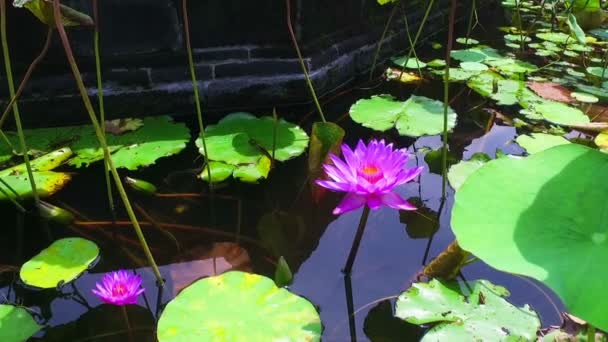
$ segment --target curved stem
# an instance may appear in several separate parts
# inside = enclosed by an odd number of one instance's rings
[[[448,138],[448,119],[449,97],[449,74],[451,58],[451,52],[453,44],[454,34],[455,18],[456,14],[457,0],[451,0],[449,19],[448,38],[446,49],[446,56],[445,58],[446,64],[444,76],[444,105],[443,136],[442,165],[442,198],[446,198],[447,168]]]
[[[209,188],[212,191],[212,184],[210,160],[207,148],[204,126],[202,116],[202,110],[200,100],[198,84],[194,67],[193,56],[191,44],[189,25],[189,20],[187,6],[187,0],[182,0],[182,9],[184,26],[185,38],[187,52],[190,71],[194,94],[197,118],[204,152],[207,163],[207,172]]]
[[[406,64],[411,57],[414,52],[415,47],[430,15],[431,10],[434,4],[434,0],[430,0],[427,6],[425,14],[414,39],[414,42],[410,44],[410,49],[407,56],[406,60]],[[398,79],[402,77],[404,72],[404,68],[402,68],[402,70]]]
[[[369,80],[371,83],[376,66],[379,55],[389,28],[392,22],[394,16],[397,10],[398,6],[399,5],[395,4],[394,3],[393,8],[387,21],[380,39],[377,45],[369,75]]]
[[[99,9],[97,0],[93,0],[92,3],[94,18],[94,49],[96,70],[97,86],[98,93],[97,91],[98,105],[102,132],[105,137],[105,113],[101,65],[100,56],[99,35],[100,37],[99,20]],[[115,222],[116,212],[112,189],[108,163],[104,161],[104,171],[109,208]]]
[[[287,25],[291,38],[293,44],[295,49],[303,72],[305,79],[314,101],[322,121],[322,122],[326,122],[326,120],[320,104],[310,77],[302,56],[292,25],[291,18],[291,0],[286,0]]]
[[[363,235],[370,212],[369,206],[365,205],[362,213],[356,234],[348,257],[347,262],[343,270],[343,272],[346,276],[350,276],[352,269],[353,264],[357,254]]]
[[[39,55],[33,60],[25,74],[17,90],[13,96],[11,96],[11,100],[8,104],[0,118],[0,129],[6,120],[11,109],[22,93],[33,72],[46,55],[50,46],[52,39],[53,32],[53,28],[49,27],[47,34],[45,43]],[[4,15],[5,11],[3,8],[2,12]]]
[[[12,107],[19,138],[20,145],[24,160],[33,196],[37,210],[39,210],[40,201],[28,153],[29,151],[26,142],[19,110],[16,100],[14,84],[8,44],[7,40],[6,25],[6,7],[5,0],[0,0],[0,32],[2,47],[4,61],[8,85],[10,95],[12,99]]]
[[[147,258],[159,284],[163,284],[163,280],[157,265],[152,255],[136,217],[118,173],[111,158],[105,137],[103,133],[88,95],[69,42],[65,29],[61,20],[55,20],[57,29],[61,39],[64,50],[77,84],[82,99],[95,131],[98,140],[104,152],[104,156],[112,174],[118,191],[137,236]],[[60,0],[53,0],[53,9],[55,18],[60,18]]]

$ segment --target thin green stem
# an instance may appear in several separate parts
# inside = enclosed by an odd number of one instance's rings
[[[143,250],[160,286],[164,283],[157,265],[143,234],[142,230],[136,217],[121,180],[112,160],[105,137],[98,121],[91,102],[89,98],[76,61],[73,54],[62,20],[55,20],[56,27],[61,39],[64,50],[78,87],[82,99],[95,131],[98,140],[104,152],[104,157],[108,164],[118,191]],[[53,9],[55,18],[60,18],[60,0],[53,0]]]
[[[454,34],[455,18],[456,14],[457,0],[451,0],[448,29],[448,41],[446,47],[446,55],[445,59],[446,63],[444,78],[444,109],[443,132],[442,167],[442,198],[446,198],[447,172],[448,135],[448,120],[449,98],[449,82],[450,72],[449,74],[451,59],[451,52],[453,44]]]
[[[102,132],[105,137],[105,119],[104,96],[102,80],[102,74],[100,56],[100,51],[99,38],[100,34],[99,23],[99,9],[97,0],[93,0],[92,2],[94,18],[94,49],[96,69],[97,87],[98,92],[97,93],[98,105]],[[109,208],[112,214],[112,216],[115,220],[116,214],[116,209],[113,197],[112,187],[108,163],[104,161],[104,171]]]
[[[25,213],[27,211],[26,210],[15,198],[18,198],[16,195],[13,199],[13,195],[9,194],[3,187],[0,187],[0,193],[2,193],[21,213]],[[7,185],[3,180],[3,184],[8,187],[8,183]],[[13,189],[9,189],[13,192],[14,194],[14,190]]]
[[[475,19],[476,7],[476,0],[472,0],[471,9],[469,16],[469,18],[466,36],[465,40],[465,44],[469,45],[468,44],[468,40],[469,40],[473,25],[473,20]]]
[[[416,52],[415,47],[416,43],[413,42],[411,36],[409,28],[409,25],[406,12],[404,7],[403,2],[400,2],[400,5],[404,21],[406,32],[407,37],[411,47],[414,47],[411,50],[413,55],[416,60],[416,66],[420,77],[422,77],[422,72],[419,63],[419,59]],[[399,79],[401,79],[401,77],[404,71],[405,66],[409,60],[409,56],[405,63],[404,62],[404,67],[401,72]]]
[[[356,234],[345,266],[342,272],[348,277],[351,273],[352,269],[359,247],[362,239],[367,222],[370,212],[369,206],[365,205],[362,213]]]
[[[398,4],[394,4],[392,10],[386,23],[382,34],[377,46],[370,71],[369,77],[369,81],[371,81],[374,73],[379,55],[389,28],[392,22],[394,16],[398,8]]]
[[[421,22],[415,37],[414,42],[410,44],[410,49],[407,56],[406,61],[407,61],[411,58],[421,34],[427,22],[430,15],[431,10],[434,4],[434,0],[430,0],[428,3],[422,22]],[[398,79],[402,79],[401,78],[403,75],[404,70],[402,69],[401,73]]]
[[[322,109],[311,80],[306,66],[303,59],[292,25],[291,18],[291,0],[286,0],[287,25],[291,38],[293,44],[297,54],[304,76],[309,89],[313,98],[315,104],[319,113],[322,122],[326,122],[326,120]]]
[[[191,78],[193,87],[197,118],[200,132],[200,137],[202,141],[203,149],[207,163],[207,172],[209,189],[212,190],[212,183],[210,159],[207,148],[204,126],[202,115],[202,110],[199,93],[198,83],[194,67],[193,55],[191,45],[188,11],[187,8],[187,0],[182,0],[182,8],[184,27],[186,47]]]
[[[12,107],[20,143],[21,150],[24,159],[29,181],[32,190],[32,194],[37,210],[39,207],[39,203],[40,201],[36,185],[32,168],[30,163],[29,152],[24,133],[19,109],[17,103],[13,101]],[[8,83],[9,93],[12,99],[16,98],[13,77],[6,31],[6,7],[5,0],[0,0],[0,34],[1,38],[3,55],[7,79]]]

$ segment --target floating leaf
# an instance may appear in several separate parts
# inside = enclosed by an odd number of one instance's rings
[[[526,85],[531,89],[538,95],[545,99],[550,100],[567,103],[574,102],[570,95],[571,91],[565,87],[559,84],[551,82],[530,82]]]
[[[314,122],[310,139],[308,162],[308,169],[313,198],[317,203],[325,192],[325,189],[316,185],[315,180],[321,178],[323,173],[322,168],[323,163],[327,162],[329,153],[340,154],[340,146],[345,135],[345,130],[335,123],[327,122]]]
[[[96,244],[88,240],[80,238],[65,238],[56,241],[31,259],[23,265],[20,271],[20,276],[23,282],[27,285],[43,289],[54,288],[63,284],[73,281],[89,268],[99,255],[99,249]]]
[[[422,79],[418,74],[401,70],[400,69],[388,68],[385,73],[387,79],[390,80],[396,80],[402,83],[413,83],[421,81]]]
[[[270,169],[270,159],[273,155],[273,143],[275,147],[274,156],[277,161],[285,161],[301,155],[307,148],[309,140],[308,135],[299,127],[282,119],[278,120],[276,130],[276,141],[272,140],[275,129],[275,120],[269,116],[258,118],[251,114],[240,112],[230,114],[223,118],[218,124],[206,127],[206,143],[210,161],[216,161],[231,165],[238,166],[233,173],[235,177],[245,181],[256,181],[260,178],[266,178]],[[200,153],[204,155],[202,141],[199,137],[196,141]]]
[[[455,191],[459,191],[458,190],[468,177],[480,168],[491,159],[487,154],[483,153],[476,153],[468,160],[464,160],[450,167],[448,174],[448,180],[450,184]]]
[[[207,162],[200,174],[201,179],[208,182],[209,180],[209,173],[207,169],[210,168],[211,180],[212,183],[217,183],[222,182],[229,178],[233,173],[237,166],[228,164],[221,162],[211,161]]]
[[[463,37],[461,37],[456,39],[456,42],[460,44],[467,45],[475,45],[479,44],[479,41],[475,39],[471,38]]]
[[[410,69],[420,69],[424,68],[428,65],[427,64],[414,57],[407,58],[409,57],[406,56],[402,56],[404,57],[399,57],[392,60],[394,64],[398,65],[398,66]]]
[[[466,50],[451,50],[451,57],[457,60],[464,62],[483,62],[487,60],[492,60],[505,58],[499,54],[498,51],[492,48],[471,48]]]
[[[590,122],[589,118],[584,112],[577,108],[571,107],[560,102],[544,100],[543,102],[531,104],[528,109],[541,115],[546,120],[553,123],[561,125],[570,125],[585,124]]]
[[[474,282],[472,293],[466,299],[461,292],[448,287],[434,278],[430,283],[414,283],[410,289],[399,296],[396,306],[396,316],[410,323],[419,324],[438,323],[425,334],[421,341],[489,341],[518,340],[532,341],[536,339],[536,332],[540,326],[540,321],[536,313],[526,305],[520,308],[514,306],[504,299],[510,294],[505,288],[493,284],[486,280],[479,280]]]
[[[379,131],[384,131],[396,127],[400,135],[416,137],[426,135],[431,135],[440,134],[443,130],[443,102],[430,99],[426,97],[413,95],[405,102],[397,101],[393,97],[386,95],[379,96],[374,96],[370,99],[362,99],[358,101],[351,107],[350,112],[351,118],[356,122],[361,124],[366,127]],[[450,108],[448,108],[448,129],[450,130],[456,125],[456,113]]]
[[[537,33],[536,36],[541,39],[547,41],[555,43],[564,44],[571,40],[572,38],[567,34],[560,32],[547,32],[545,33]]]
[[[516,142],[524,149],[526,150],[528,154],[534,154],[559,145],[570,144],[570,141],[561,136],[543,133],[533,133],[530,135],[520,135],[516,138]]]
[[[68,148],[62,148],[35,159],[31,160],[31,165],[38,195],[41,197],[47,197],[52,195],[65,186],[71,179],[70,174],[50,171],[63,163],[72,155],[72,151]],[[0,201],[15,197],[14,190],[20,198],[27,198],[33,196],[31,184],[24,163],[0,171],[0,177],[11,189],[7,188],[5,184],[0,184],[0,187],[6,192],[0,192]]]
[[[132,170],[153,164],[159,158],[176,154],[183,150],[190,138],[190,134],[185,124],[175,123],[167,116],[143,118],[143,126],[135,131],[116,136],[109,133],[106,138],[116,168],[125,168]],[[87,166],[92,163],[103,159],[103,154],[93,128],[90,124],[80,126],[70,126],[25,130],[25,137],[31,150],[45,153],[63,147],[70,147],[76,156],[68,164],[78,167]],[[10,140],[16,144],[18,140],[17,133],[11,132],[7,134]],[[4,146],[0,146],[0,153],[8,154],[13,153]]]
[[[605,294],[605,285],[608,281],[604,267],[608,262],[608,225],[604,223],[608,199],[608,184],[598,176],[608,171],[608,156],[596,150],[575,144],[564,144],[521,159],[502,158],[488,163],[468,178],[456,194],[452,215],[452,228],[462,248],[472,253],[491,266],[503,271],[532,277],[544,283],[559,295],[569,311],[601,329],[608,330],[608,316],[604,310],[608,305],[608,298]]]
[[[186,288],[166,306],[158,322],[157,335],[160,342],[177,341],[213,341],[217,340],[234,341],[319,341],[322,329],[320,318],[313,305],[305,299],[289,292],[284,288],[277,288],[272,280],[263,276],[234,271],[200,280]]]
[[[601,132],[595,137],[594,142],[600,149],[604,151],[608,151],[608,131],[603,131],[605,132]]]
[[[0,340],[4,342],[22,342],[27,340],[41,329],[41,328],[31,316],[24,308],[11,305],[0,304]]]
[[[579,92],[572,92],[571,95],[573,98],[582,103],[595,103],[599,102],[599,99],[593,95],[585,93]]]
[[[488,70],[488,66],[482,63],[476,62],[462,62],[461,61],[460,66],[463,70],[470,71],[475,71],[482,72]]]
[[[430,61],[426,64],[430,67],[435,68],[442,68],[446,66],[446,64],[445,60],[439,59],[435,59]]]
[[[538,70],[537,66],[533,64],[511,58],[505,58],[501,59],[493,60],[485,62],[490,66],[494,67],[504,74],[516,74],[532,72]]]
[[[586,69],[589,74],[599,77],[603,79],[608,78],[608,70],[607,68],[597,67],[587,67]]]
[[[52,1],[44,0],[13,0],[13,7],[24,7],[31,11],[42,23],[54,27],[55,25],[54,15]],[[87,15],[62,4],[60,5],[61,20],[64,26],[90,26],[94,25],[93,20]]]

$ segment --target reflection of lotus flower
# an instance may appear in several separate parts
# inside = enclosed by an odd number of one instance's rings
[[[123,270],[109,273],[104,275],[101,281],[96,284],[97,289],[93,289],[92,292],[96,295],[100,297],[103,302],[120,306],[128,304],[135,304],[137,301],[137,296],[141,294],[145,290],[139,286],[141,286],[141,277]]]
[[[354,210],[366,205],[373,209],[377,209],[383,205],[396,209],[409,210],[417,209],[394,191],[395,187],[406,183],[413,179],[421,173],[422,167],[406,169],[408,154],[405,149],[394,150],[392,144],[385,145],[384,140],[372,140],[367,146],[360,140],[354,152],[347,145],[342,145],[344,161],[334,155],[330,155],[333,165],[323,165],[326,175],[332,180],[316,180],[318,185],[335,191],[348,192],[340,204],[332,212],[337,215]]]

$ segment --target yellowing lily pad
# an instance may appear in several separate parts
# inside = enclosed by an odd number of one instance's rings
[[[320,341],[322,327],[319,315],[312,304],[307,300],[294,294],[283,288],[278,288],[272,279],[258,275],[235,271],[231,271],[220,275],[202,279],[197,281],[180,292],[173,300],[168,303],[158,322],[157,335],[159,342],[200,341]]]
[[[45,289],[53,288],[72,281],[79,277],[82,273],[88,269],[91,265],[99,256],[99,249],[96,244],[88,240],[80,238],[65,238],[56,241],[24,264],[21,268],[20,273],[20,277],[25,284],[33,287]]]

